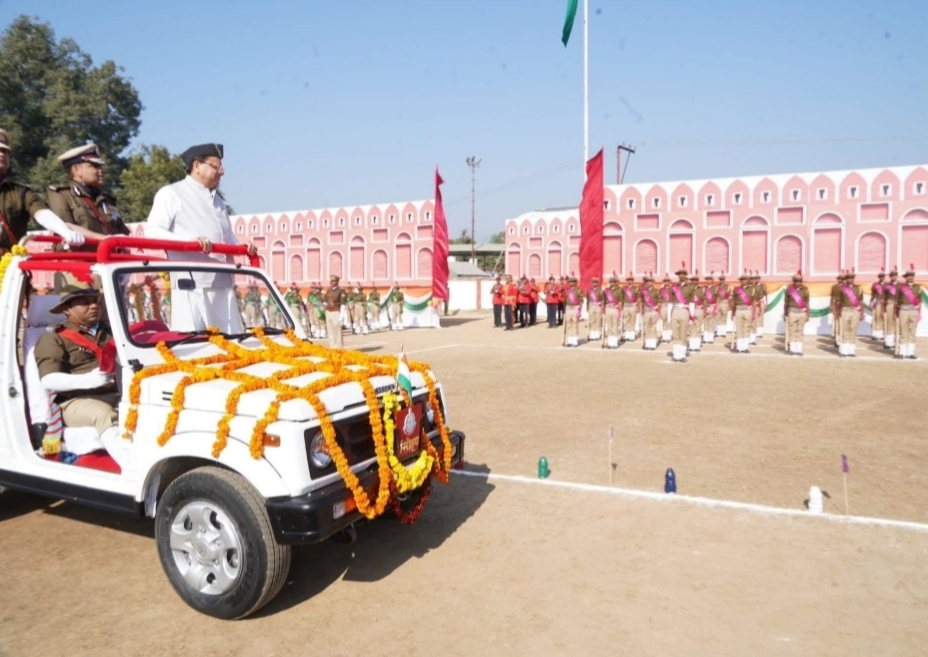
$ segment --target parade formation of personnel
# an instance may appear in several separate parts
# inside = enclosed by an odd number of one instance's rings
[[[29,220],[34,219],[42,227],[58,235],[72,247],[78,247],[85,243],[85,231],[78,226],[64,222],[28,185],[15,179],[14,174],[10,167],[11,147],[8,133],[0,128],[0,255],[8,251],[26,235]]]
[[[608,280],[608,286],[603,290],[604,300],[604,326],[605,348],[614,349],[619,347],[620,329],[621,316],[623,299],[622,298],[622,289],[619,284],[617,276],[613,273]]]
[[[633,342],[637,336],[637,318],[639,311],[640,302],[639,293],[639,287],[636,285],[633,273],[630,271],[625,280],[625,284],[622,289],[622,322],[623,340],[626,342]]]
[[[810,316],[810,296],[808,287],[804,285],[801,270],[792,277],[792,284],[787,287],[784,299],[784,321],[786,328],[786,354],[803,356],[805,326]]]
[[[859,324],[864,318],[863,291],[861,287],[855,283],[855,274],[853,270],[845,274],[844,283],[841,288],[840,307],[841,341],[839,345],[839,357],[856,357],[857,335]]]
[[[916,359],[915,350],[915,342],[917,326],[920,316],[920,311],[922,300],[922,290],[920,285],[915,283],[914,279],[916,274],[914,264],[910,264],[909,269],[904,272],[904,282],[898,285],[895,308],[898,325],[898,347],[896,357],[901,358]]]
[[[570,347],[579,347],[579,321],[582,310],[584,295],[583,291],[578,284],[577,278],[571,275],[567,279],[563,292],[565,301],[564,320],[564,326],[565,336],[564,345]]]

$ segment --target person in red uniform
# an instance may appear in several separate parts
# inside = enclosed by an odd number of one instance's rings
[[[560,276],[557,285],[558,300],[557,317],[557,325],[561,325],[564,321],[564,317],[566,298],[565,288],[567,284],[566,276]]]
[[[493,309],[494,327],[497,328],[502,327],[503,290],[503,286],[500,275],[497,275],[494,284],[491,289]]]
[[[544,290],[546,304],[548,328],[555,328],[557,325],[557,315],[559,300],[559,288],[554,276],[550,276]]]
[[[529,323],[532,327],[536,325],[537,315],[537,308],[540,298],[539,289],[534,278],[529,279],[529,294],[530,298],[529,313]]]
[[[529,323],[529,309],[531,300],[530,285],[526,277],[523,274],[518,286],[517,302],[519,307],[519,319],[520,327],[523,328]]]
[[[509,331],[513,330],[513,314],[516,307],[518,296],[518,288],[512,279],[512,275],[506,275],[502,291],[503,308],[505,320],[505,330]]]

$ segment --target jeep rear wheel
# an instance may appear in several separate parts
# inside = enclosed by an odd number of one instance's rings
[[[155,525],[156,541],[161,564],[173,587],[184,601],[194,609],[210,616],[225,619],[243,618],[267,604],[282,588],[289,570],[291,555],[290,547],[276,544],[262,497],[246,480],[236,473],[213,467],[203,467],[181,475],[170,484],[159,502]]]

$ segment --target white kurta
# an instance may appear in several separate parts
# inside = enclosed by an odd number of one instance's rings
[[[155,196],[144,233],[148,238],[185,241],[194,241],[204,237],[214,244],[239,244],[234,234],[224,201],[215,190],[210,190],[188,176],[183,180],[161,188]],[[204,330],[211,325],[225,332],[238,333],[244,329],[233,291],[233,278],[230,273],[196,273],[187,274],[171,273],[171,329],[178,331]],[[168,260],[192,262],[233,262],[233,257],[199,252],[168,252]],[[178,284],[179,279],[190,279],[196,287],[192,290],[180,290]]]

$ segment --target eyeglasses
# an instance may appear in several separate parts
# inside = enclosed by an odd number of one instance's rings
[[[221,162],[218,166],[208,161],[203,160],[199,160],[200,163],[208,166],[212,168],[217,172],[224,171],[224,169],[222,164]]]

